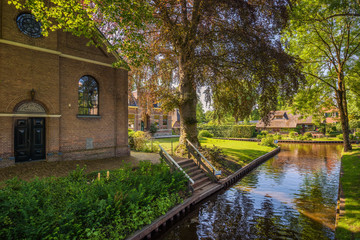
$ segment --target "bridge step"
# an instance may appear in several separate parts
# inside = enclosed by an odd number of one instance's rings
[[[192,186],[194,189],[195,190],[202,188],[212,183],[211,179],[210,179],[202,169],[198,167],[194,160],[190,159],[185,159],[187,160],[182,160],[177,162],[182,169],[190,176],[190,178],[194,180],[194,184],[192,184]]]

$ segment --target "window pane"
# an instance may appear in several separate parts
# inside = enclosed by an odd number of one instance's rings
[[[84,76],[79,80],[78,99],[78,106],[79,108],[78,113],[81,115],[97,115],[99,114],[98,105],[99,105],[98,84],[94,78],[90,76]]]

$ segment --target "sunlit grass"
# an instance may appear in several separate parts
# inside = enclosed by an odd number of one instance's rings
[[[242,165],[243,165],[273,150],[273,148],[259,145],[257,142],[237,141],[217,139],[207,138],[199,138],[200,142],[202,146],[211,147],[216,146],[221,148],[226,155],[230,156],[233,160]],[[161,145],[165,150],[171,153],[171,141],[173,145],[173,149],[175,149],[179,142],[179,138],[166,138],[164,139],[156,139]]]
[[[360,146],[353,146],[353,150],[351,152],[347,152],[343,153],[342,161],[343,175],[341,178],[341,182],[345,199],[345,216],[340,217],[336,231],[336,239],[360,239]]]

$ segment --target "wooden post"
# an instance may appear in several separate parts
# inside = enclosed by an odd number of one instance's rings
[[[173,141],[171,139],[171,155],[175,155],[173,153]]]
[[[100,180],[101,175],[99,171],[97,178],[100,182]]]

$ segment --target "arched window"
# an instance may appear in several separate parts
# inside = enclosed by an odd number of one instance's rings
[[[92,77],[87,75],[84,76],[79,79],[78,98],[78,114],[81,115],[99,115],[99,89],[97,81]]]

